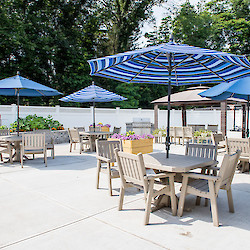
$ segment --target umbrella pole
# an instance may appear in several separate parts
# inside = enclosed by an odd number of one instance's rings
[[[247,139],[249,136],[249,94],[248,96],[247,109],[247,113],[248,111],[247,116]]]
[[[19,137],[19,88],[17,91],[17,133]]]
[[[167,130],[166,147],[166,158],[169,158],[170,142],[170,112],[171,106],[170,102],[171,92],[171,75],[172,69],[171,64],[172,54],[170,53],[168,58],[169,68],[169,73],[168,90],[168,105],[167,122]]]
[[[95,122],[95,102],[93,102],[93,123],[94,131],[95,133],[95,127],[96,129]]]

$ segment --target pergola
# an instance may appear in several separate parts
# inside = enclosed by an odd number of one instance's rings
[[[227,123],[227,104],[238,104],[242,105],[243,110],[242,125],[242,137],[245,137],[246,112],[246,101],[241,99],[235,98],[229,98],[226,100],[221,101],[217,100],[213,100],[209,98],[202,97],[198,94],[210,88],[204,86],[200,86],[196,87],[191,87],[184,91],[179,92],[171,95],[171,106],[177,106],[181,107],[182,111],[182,126],[187,126],[186,109],[187,106],[221,106],[221,131],[224,136],[226,135]],[[158,106],[168,106],[168,96],[166,96],[153,101],[152,102],[154,105],[154,125],[156,130],[158,127]]]

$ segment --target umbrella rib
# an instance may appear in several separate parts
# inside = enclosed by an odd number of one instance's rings
[[[227,82],[229,81],[226,80],[218,74],[212,70],[210,69],[205,65],[194,58],[192,57],[194,61],[195,61],[207,69],[211,72],[216,75],[224,81]]]
[[[185,61],[186,60],[193,57],[191,56],[193,55],[189,55],[189,56],[186,54],[188,57],[184,59],[180,62],[178,63],[174,66],[172,67],[176,69],[178,66],[179,65]]]
[[[151,59],[151,58],[145,55],[144,54],[145,57],[151,60],[160,65],[168,70],[169,70],[169,67],[168,67],[163,64],[159,62],[155,61],[155,59]]]
[[[146,69],[150,63],[159,57],[162,53],[161,51],[161,53],[156,56],[156,57],[151,59],[149,63],[147,64],[134,76],[129,82],[132,82],[139,74],[140,76],[140,73],[144,71],[145,67]],[[148,57],[144,55],[144,56],[148,58]]]

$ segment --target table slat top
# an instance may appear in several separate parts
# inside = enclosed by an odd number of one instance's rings
[[[214,164],[215,162],[213,159],[197,157],[182,155],[174,154],[170,154],[168,159],[167,157],[166,159],[166,153],[161,152],[163,153],[157,153],[145,154],[143,155],[145,164],[145,167],[148,168],[155,169],[163,171],[180,173],[184,173],[194,169],[199,168],[206,167]]]

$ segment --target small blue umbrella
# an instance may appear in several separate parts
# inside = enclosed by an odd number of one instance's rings
[[[166,142],[167,158],[169,153],[170,143],[169,131],[170,125],[170,105],[171,85],[178,86],[192,84],[200,84],[230,82],[241,78],[250,75],[250,63],[245,56],[241,56],[187,45],[174,43],[172,37],[170,42],[141,49],[90,60],[88,62],[90,66],[92,75],[109,78],[128,83],[168,84],[168,104],[167,127],[167,138]]]
[[[205,91],[200,93],[199,95],[203,97],[208,97],[215,100],[224,100],[230,97],[233,97],[247,100],[247,108],[248,112],[247,121],[247,137],[249,137],[249,109],[250,89],[250,77],[246,77],[228,84],[222,83],[211,88]]]
[[[17,130],[19,136],[19,96],[28,96],[32,97],[43,96],[53,96],[63,94],[56,90],[43,85],[36,82],[20,76],[18,72],[17,75],[12,77],[7,78],[0,80],[0,95],[13,96],[17,96],[17,104],[18,108],[17,117]]]
[[[97,86],[96,86],[93,81],[92,85],[73,93],[58,100],[68,102],[78,102],[82,103],[87,102],[92,102],[93,104],[93,120],[94,132],[95,130],[95,103],[98,102],[104,102],[119,101],[123,101],[128,99],[126,98]]]

